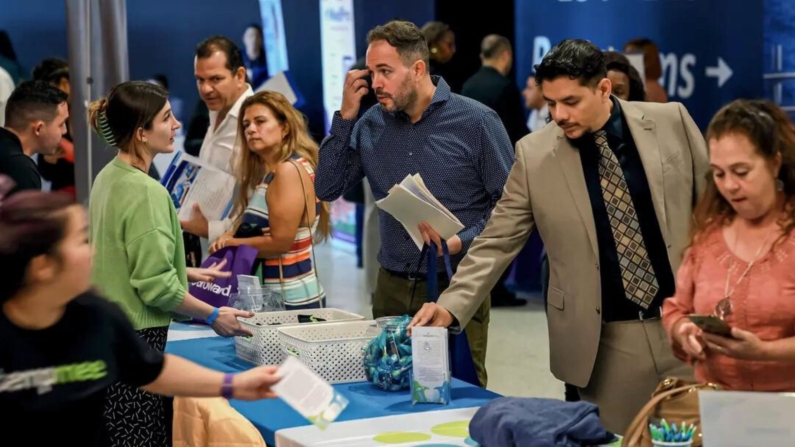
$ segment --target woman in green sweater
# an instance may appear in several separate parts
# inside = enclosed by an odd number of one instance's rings
[[[107,144],[118,150],[118,155],[97,176],[90,195],[90,239],[95,248],[92,276],[93,282],[103,294],[122,308],[140,337],[157,350],[164,352],[170,320],[178,315],[204,320],[221,336],[249,335],[237,321],[237,316],[250,317],[251,313],[227,307],[215,308],[188,294],[188,279],[200,274],[217,273],[186,270],[182,233],[174,205],[167,191],[147,173],[156,154],[173,152],[174,135],[180,124],[173,115],[166,91],[158,86],[143,82],[126,82],[112,88],[108,96],[89,105],[89,122]],[[167,398],[150,394],[122,384],[116,384],[107,392],[105,412],[106,425],[112,446],[170,446],[171,403]]]

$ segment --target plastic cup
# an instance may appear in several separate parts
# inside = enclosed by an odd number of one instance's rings
[[[688,440],[690,441],[672,442],[656,441],[652,441],[652,445],[655,447],[691,447],[692,445],[692,440]]]
[[[380,317],[375,320],[378,327],[383,330],[384,329],[391,323],[396,321],[402,317],[394,316],[386,316],[384,317]]]

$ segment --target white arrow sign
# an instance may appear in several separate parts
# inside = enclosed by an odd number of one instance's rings
[[[706,67],[706,76],[710,77],[714,77],[718,78],[718,88],[722,87],[732,76],[733,72],[729,66],[725,62],[722,58],[718,57],[718,67]]]

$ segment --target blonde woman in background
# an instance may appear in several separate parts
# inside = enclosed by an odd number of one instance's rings
[[[204,320],[221,336],[250,335],[237,321],[238,316],[250,317],[254,314],[227,307],[215,308],[188,294],[188,280],[196,281],[208,276],[220,276],[217,269],[186,269],[182,232],[173,201],[165,188],[147,174],[156,154],[172,152],[175,133],[180,124],[173,115],[166,90],[146,82],[125,82],[111,89],[107,97],[91,103],[88,111],[90,124],[118,154],[97,176],[90,195],[90,239],[95,248],[91,279],[107,298],[120,306],[131,322],[138,335],[157,351],[164,352],[170,320],[177,314]],[[151,394],[118,382],[107,391],[105,406],[105,421],[110,445],[144,447],[171,445],[170,428],[172,415],[170,398]]]
[[[313,253],[313,244],[323,241],[330,233],[329,204],[319,202],[315,195],[314,180],[319,154],[318,146],[309,135],[303,117],[281,94],[265,90],[247,99],[241,107],[239,115],[239,136],[242,140],[241,153],[236,169],[236,178],[240,185],[233,213],[236,218],[234,230],[220,237],[210,248],[211,253],[228,246],[249,245],[259,250],[258,261],[264,285],[282,294],[288,310],[323,307],[326,295],[318,279]]]

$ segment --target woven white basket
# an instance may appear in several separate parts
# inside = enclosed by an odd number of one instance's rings
[[[284,358],[284,350],[277,329],[294,325],[307,326],[326,324],[325,322],[311,323],[298,323],[298,315],[308,315],[324,319],[328,322],[364,320],[363,316],[342,310],[330,308],[317,309],[265,312],[257,313],[251,318],[238,318],[242,326],[248,329],[253,333],[253,337],[235,337],[235,347],[237,356],[244,360],[255,364],[270,365],[280,364]]]
[[[285,327],[277,329],[286,352],[290,355],[294,355],[329,383],[345,383],[366,381],[365,369],[363,364],[364,354],[363,348],[374,338],[378,336],[381,331],[373,320],[366,320],[312,325],[305,325]]]

